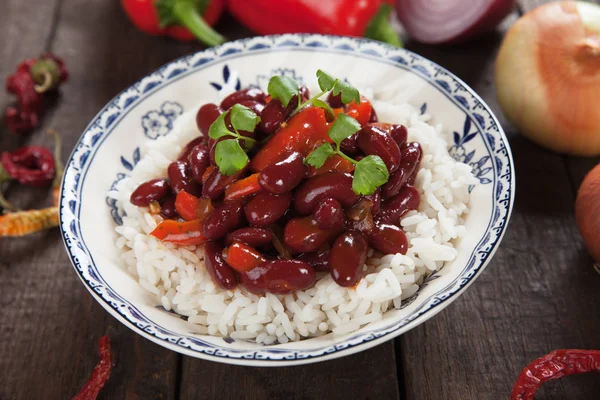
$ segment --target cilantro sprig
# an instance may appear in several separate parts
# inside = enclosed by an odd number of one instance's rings
[[[245,146],[251,148],[257,143],[255,139],[240,134],[240,131],[253,132],[260,121],[260,117],[249,108],[240,104],[235,104],[230,110],[220,115],[210,126],[208,136],[215,140],[227,137],[231,138],[217,142],[215,149],[215,161],[221,173],[228,176],[232,175],[241,170],[248,164],[249,160],[245,150],[241,146],[240,141],[243,141]],[[229,129],[226,123],[226,118],[228,114],[233,131]]]
[[[360,195],[368,195],[374,193],[377,187],[381,186],[387,182],[389,178],[389,172],[383,160],[378,156],[374,155],[370,155],[358,161],[355,160],[345,154],[340,150],[341,142],[345,139],[358,132],[361,128],[360,124],[353,118],[345,114],[340,114],[334,122],[328,132],[329,137],[334,141],[335,147],[328,143],[323,144],[311,152],[304,160],[305,164],[310,165],[316,168],[321,168],[329,157],[336,154],[349,161],[355,166],[352,188],[354,192]]]

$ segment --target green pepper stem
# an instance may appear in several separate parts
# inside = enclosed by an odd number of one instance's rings
[[[398,34],[394,29],[390,22],[389,16],[393,9],[391,5],[383,3],[380,7],[377,13],[368,24],[363,36],[372,39],[387,43],[397,47],[403,47],[403,44]]]
[[[14,211],[15,209],[13,205],[3,196],[2,189],[2,184],[11,180],[12,179],[4,169],[0,163],[0,207],[6,211]]]
[[[193,2],[189,1],[175,1],[173,5],[172,12],[177,21],[190,30],[200,41],[209,46],[214,46],[224,43],[226,39],[210,27],[199,14]]]

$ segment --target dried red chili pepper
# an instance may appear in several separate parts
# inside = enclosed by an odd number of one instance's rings
[[[564,349],[556,350],[535,360],[530,364],[524,368],[519,376],[511,394],[511,400],[533,400],[537,391],[542,383],[552,380],[559,379],[565,376],[590,372],[600,372],[600,350],[589,350]]]
[[[100,391],[108,380],[109,379],[112,367],[111,362],[111,349],[109,337],[105,335],[100,338],[98,342],[100,356],[100,360],[94,369],[88,381],[79,393],[73,397],[73,400],[92,400],[96,399]]]
[[[25,133],[30,131],[38,125],[43,111],[43,94],[56,89],[62,83],[68,79],[68,73],[62,60],[52,54],[47,53],[36,59],[28,59],[19,64],[15,72],[6,79],[6,90],[17,96],[18,106],[7,107],[5,114],[5,119],[10,131],[14,133]]]
[[[55,177],[56,171],[53,154],[49,150],[44,147],[38,146],[24,146],[12,152],[3,152],[0,157],[0,161],[3,168],[8,175],[22,184],[31,186],[40,187],[49,186]]]

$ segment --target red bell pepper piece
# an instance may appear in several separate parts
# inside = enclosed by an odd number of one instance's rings
[[[208,46],[218,45],[224,42],[225,38],[211,28],[218,20],[224,9],[224,0],[121,0],[122,7],[135,26],[141,31],[150,35],[166,36],[185,41],[196,38]]]
[[[344,158],[336,154],[337,155],[330,156],[325,162],[322,167],[317,169],[314,167],[310,166],[308,170],[307,176],[310,177],[318,175],[325,173],[332,172],[351,173],[355,168],[351,162]]]
[[[234,241],[227,251],[226,263],[239,272],[245,272],[250,270],[265,262],[266,261],[260,252],[249,246],[239,241]]]
[[[356,119],[360,124],[362,126],[366,125],[369,121],[371,117],[372,111],[372,106],[368,99],[361,95],[360,98],[360,104],[357,105],[354,101],[347,105],[346,109],[346,113],[350,116]]]
[[[240,180],[234,182],[227,187],[225,191],[225,194],[224,201],[240,199],[258,192],[262,189],[258,181],[259,173],[254,174]]]
[[[263,35],[287,33],[317,33],[347,36],[366,37],[386,42],[398,46],[402,46],[398,35],[391,26],[388,16],[393,9],[388,0],[281,0],[228,0],[228,9],[240,22],[255,32]]]
[[[198,219],[197,211],[200,205],[200,199],[182,190],[177,195],[175,202],[175,207],[178,213],[181,217],[187,221]]]
[[[202,222],[199,220],[180,222],[172,220],[165,220],[159,224],[150,234],[164,242],[168,242],[180,245],[201,245],[209,240],[202,234]]]
[[[250,167],[253,171],[260,171],[267,166],[281,159],[284,154],[289,152],[298,151],[305,156],[309,154],[315,146],[325,142],[333,143],[331,139],[327,134],[328,126],[323,108],[313,107],[307,107],[291,118],[284,127],[280,128],[275,134],[259,151],[252,159]]]

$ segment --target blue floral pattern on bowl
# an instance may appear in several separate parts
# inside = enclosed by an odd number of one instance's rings
[[[506,228],[514,197],[514,173],[512,159],[506,139],[498,122],[483,101],[459,80],[444,69],[411,52],[363,39],[333,37],[318,35],[282,35],[247,39],[232,42],[181,58],[161,68],[127,89],[110,102],[94,119],[86,129],[67,164],[61,192],[60,213],[60,227],[67,250],[76,271],[88,289],[104,308],[126,325],[146,337],[164,346],[188,355],[226,362],[257,365],[278,365],[305,363],[359,351],[389,339],[417,325],[450,303],[483,269],[495,251]],[[230,60],[247,56],[298,50],[363,57],[414,74],[445,96],[466,118],[461,134],[456,131],[450,151],[455,158],[471,164],[480,181],[491,191],[492,210],[485,230],[465,264],[451,283],[430,294],[414,296],[410,301],[410,312],[372,329],[362,329],[341,341],[310,347],[291,344],[281,347],[268,346],[249,350],[223,340],[219,343],[198,336],[175,332],[154,320],[127,299],[105,280],[90,250],[92,243],[82,232],[82,188],[91,186],[85,182],[95,156],[128,112],[142,104],[157,91],[165,89],[182,78],[220,63],[224,83],[239,88],[241,84],[225,64]],[[142,123],[143,137],[154,139],[168,134],[173,125],[173,119],[183,111],[183,104],[167,101],[158,106],[147,107],[143,112]],[[124,154],[114,154],[115,162],[119,160],[121,169],[115,173],[113,187],[129,173],[139,159],[139,148],[134,146]],[[434,103],[420,103],[422,113],[436,114]],[[436,273],[423,284],[428,290],[442,280]],[[474,143],[488,154],[473,154]],[[112,218],[117,222],[111,203],[107,201]],[[264,79],[257,76],[256,82],[261,85]]]

